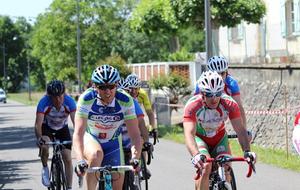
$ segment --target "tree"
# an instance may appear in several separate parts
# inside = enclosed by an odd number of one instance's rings
[[[23,34],[28,32],[27,27],[29,25],[24,18],[18,18],[15,24],[9,17],[5,16],[0,16],[0,34],[1,40],[0,44],[2,52],[4,47],[5,53],[5,64],[3,57],[3,53],[0,54],[1,58],[0,63],[1,61],[1,66],[0,70],[2,78],[1,82],[1,86],[7,87],[8,91],[12,92],[16,92],[22,87],[22,83],[27,74],[26,70],[27,66],[26,55],[22,53],[25,47],[25,39],[23,38]],[[5,66],[6,80],[4,79],[4,63]]]

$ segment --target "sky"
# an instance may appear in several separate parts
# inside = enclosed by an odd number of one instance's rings
[[[0,0],[0,15],[6,15],[12,17],[17,17],[22,16],[29,19],[30,18],[34,18],[38,16],[38,14],[45,12],[45,11],[50,5],[53,0]]]

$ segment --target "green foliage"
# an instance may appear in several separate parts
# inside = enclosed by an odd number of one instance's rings
[[[158,77],[152,78],[149,82],[150,87],[157,90],[162,89],[168,85],[168,77],[165,75],[159,75]]]
[[[134,11],[133,14],[132,18],[130,22],[131,23],[131,27],[138,31],[142,31],[150,35],[153,31],[158,32],[166,32],[168,33],[173,31],[177,29],[177,21],[174,15],[173,9],[170,3],[170,1],[162,0],[141,0],[140,2]]]
[[[25,32],[27,32],[27,26],[29,25],[24,18],[17,18],[17,21],[14,23],[9,17],[5,16],[0,16],[0,45],[1,55],[0,53],[1,58],[0,63],[1,63],[0,72],[1,78],[0,85],[7,88],[9,92],[14,92],[18,91],[21,87],[21,83],[27,76],[27,72],[23,72],[27,70],[27,65],[26,54],[22,52],[25,46],[25,40],[23,34]],[[6,83],[4,81],[4,72],[3,70],[4,66],[3,51],[3,47],[5,51],[5,70],[7,78]]]
[[[194,54],[190,53],[184,48],[181,49],[181,50],[174,53],[168,55],[167,58],[168,61],[191,61],[195,59],[195,58]]]
[[[103,65],[106,64],[110,65],[117,69],[120,73],[121,77],[126,78],[131,72],[127,66],[125,60],[121,58],[122,57],[116,54],[114,54],[102,60],[100,60],[97,62],[97,66]]]

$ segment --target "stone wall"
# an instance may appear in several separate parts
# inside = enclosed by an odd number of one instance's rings
[[[286,114],[260,114],[248,113],[246,114],[247,120],[247,128],[253,131],[254,143],[267,147],[286,149],[286,134],[288,136],[288,147],[290,151],[294,151],[291,140],[293,128],[294,116],[300,109],[300,83],[300,71],[298,67],[287,68],[271,67],[254,68],[248,67],[232,67],[229,71],[238,81],[241,89],[241,97],[246,111],[269,111],[285,109],[285,100],[288,108],[294,108],[292,109],[288,109],[287,117]],[[286,133],[286,122],[288,129]],[[285,96],[285,91],[288,94]]]

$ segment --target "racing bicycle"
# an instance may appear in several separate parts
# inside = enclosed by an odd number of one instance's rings
[[[51,160],[50,179],[50,187],[48,187],[48,190],[67,190],[67,185],[66,180],[65,169],[62,157],[62,152],[65,147],[63,146],[72,143],[72,141],[61,141],[56,139],[54,134],[53,136],[53,141],[51,142],[45,142],[46,145],[52,145],[53,147],[53,155]]]

